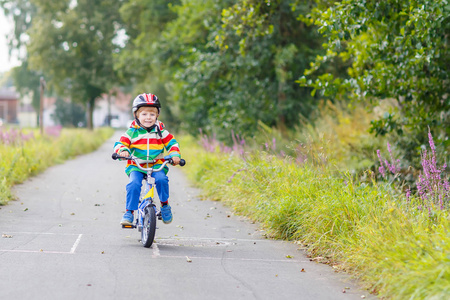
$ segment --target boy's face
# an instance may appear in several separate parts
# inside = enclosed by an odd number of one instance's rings
[[[158,113],[158,109],[154,107],[143,107],[137,110],[137,117],[141,124],[145,127],[150,127],[154,125],[159,115]]]

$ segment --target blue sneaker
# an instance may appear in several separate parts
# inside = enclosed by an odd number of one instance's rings
[[[132,225],[133,223],[134,216],[133,215],[130,211],[127,211],[123,216],[123,217],[120,223],[122,225]]]
[[[161,212],[162,219],[165,224],[168,224],[172,222],[173,218],[170,205],[164,205],[166,206],[162,206],[160,210]]]

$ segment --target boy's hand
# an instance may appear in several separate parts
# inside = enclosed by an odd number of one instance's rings
[[[180,158],[176,156],[174,156],[173,158],[172,156],[173,165],[178,165],[180,162]]]
[[[129,153],[127,151],[123,151],[119,153],[119,156],[123,157],[126,158],[124,157],[129,157]]]

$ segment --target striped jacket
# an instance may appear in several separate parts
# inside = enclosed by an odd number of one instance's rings
[[[134,121],[130,124],[130,127],[121,137],[119,141],[114,144],[114,152],[118,154],[125,151],[134,156],[138,157],[138,161],[141,166],[147,168],[153,166],[157,168],[162,164],[163,160],[159,159],[163,157],[164,150],[167,150],[168,154],[172,157],[176,156],[181,157],[178,143],[172,134],[169,133],[165,128],[163,123],[159,121],[156,122],[156,126],[149,132],[145,129],[141,127]],[[128,175],[133,171],[145,172],[139,169],[138,169],[134,161],[128,159],[125,171]],[[146,163],[153,160],[157,160],[154,164]],[[165,166],[164,172],[168,173],[168,168]]]

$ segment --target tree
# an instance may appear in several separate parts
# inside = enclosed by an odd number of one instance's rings
[[[167,24],[175,19],[176,15],[172,9],[172,5],[177,5],[181,1],[153,0],[136,0],[124,2],[120,9],[120,14],[122,18],[127,37],[127,41],[126,46],[120,54],[116,56],[115,64],[115,68],[122,78],[132,83],[135,94],[139,94],[144,92],[156,94],[160,98],[163,108],[162,112],[165,122],[169,121],[174,121],[172,110],[171,100],[169,96],[170,84],[173,80],[173,75],[168,67],[171,63],[164,61],[168,58],[159,51],[166,52],[166,49],[161,50],[160,43],[165,28]],[[176,55],[180,53],[179,49],[169,49]]]
[[[31,94],[32,96],[32,106],[38,114],[38,118],[42,118],[39,114],[40,110],[40,82],[41,74],[35,71],[30,70],[28,64],[28,60],[24,60],[20,66],[16,67],[12,70],[12,74],[13,80],[18,92],[23,96]],[[39,123],[39,119],[37,119],[36,124],[38,127]]]
[[[0,0],[0,6],[4,9],[5,15],[13,18],[14,22],[13,32],[8,35],[9,54],[16,53],[22,62],[21,66],[16,67],[12,70],[12,74],[14,85],[22,96],[30,94],[32,95],[32,106],[38,114],[37,125],[39,124],[40,112],[40,94],[39,90],[40,86],[40,78],[43,72],[31,70],[30,71],[27,52],[23,51],[26,44],[27,37],[26,33],[30,26],[34,15],[36,14],[36,7],[27,0]]]
[[[403,0],[369,1],[347,0],[335,3],[326,8],[327,1],[316,1],[320,4],[308,20],[319,26],[319,30],[328,40],[324,45],[327,55],[317,57],[310,70],[305,73],[308,77],[300,80],[301,84],[312,87],[327,97],[349,97],[355,100],[378,105],[382,99],[394,99],[396,103],[391,112],[387,113],[381,119],[372,121],[373,132],[383,135],[392,132],[408,137],[410,150],[425,142],[428,125],[433,132],[440,133],[441,142],[449,143],[447,138],[450,134],[449,102],[450,84],[450,56],[449,47],[450,25],[450,7],[447,1]],[[352,63],[345,77],[325,72],[314,78],[312,74],[325,64],[334,61],[338,58]]]
[[[12,17],[14,21],[14,28],[13,32],[9,36],[8,41],[10,53],[14,50],[21,50],[19,49],[26,44],[27,37],[26,32],[31,25],[32,19],[36,12],[36,7],[28,0],[0,0],[0,5],[3,9],[6,16]],[[22,59],[27,54],[19,51],[18,54],[22,54]]]
[[[158,63],[160,72],[167,72],[167,79],[171,75],[170,93],[171,101],[177,108],[184,127],[195,133],[199,127],[210,133],[215,132],[219,138],[230,138],[231,131],[252,135],[261,121],[270,126],[286,127],[298,124],[300,114],[308,115],[314,106],[314,98],[309,95],[308,89],[299,87],[295,82],[295,78],[304,71],[320,44],[319,35],[307,29],[297,18],[298,13],[293,11],[290,1],[224,1],[210,0],[206,1],[184,0],[178,5],[173,5],[177,18],[168,23],[154,47],[155,59]]]
[[[79,127],[86,123],[86,116],[85,111],[79,104],[72,102],[65,101],[61,98],[58,97],[55,106],[55,111],[52,117],[57,123],[65,127]]]
[[[238,62],[244,62],[238,69],[231,72],[238,72],[241,89],[250,88],[249,94],[242,106],[246,106],[250,103],[257,110],[249,116],[256,121],[262,121],[270,126],[276,125],[282,130],[287,127],[291,127],[298,124],[299,115],[308,116],[316,105],[316,101],[305,88],[299,88],[294,79],[305,70],[308,64],[319,51],[321,39],[317,33],[298,20],[297,15],[310,10],[307,5],[293,1],[273,0],[260,1],[254,0],[240,0],[222,12],[222,27],[215,39],[221,50],[230,54]],[[263,110],[266,114],[262,115]]]
[[[48,84],[54,87],[59,95],[68,95],[72,99],[84,104],[88,113],[88,127],[92,129],[93,125],[92,118],[96,99],[103,93],[108,92],[113,84],[117,82],[117,75],[113,68],[113,55],[121,50],[117,39],[121,29],[120,18],[118,11],[122,1],[107,0],[91,1],[86,0],[70,1],[59,1],[32,0],[37,8],[29,33],[30,39],[27,49],[30,57],[30,64],[32,68],[43,71],[49,79]]]

